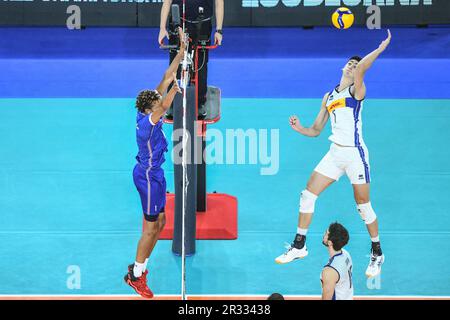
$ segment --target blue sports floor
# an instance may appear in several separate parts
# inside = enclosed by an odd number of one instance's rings
[[[208,190],[231,194],[239,198],[238,239],[230,241],[197,241],[197,254],[187,259],[187,293],[193,295],[266,296],[273,292],[295,297],[320,295],[319,273],[329,257],[320,240],[326,227],[336,219],[350,230],[350,241],[347,247],[353,258],[355,295],[377,297],[450,296],[449,252],[450,230],[450,145],[450,27],[443,26],[427,29],[393,28],[393,45],[374,65],[367,78],[368,95],[363,114],[365,140],[370,151],[372,203],[380,219],[381,242],[386,257],[379,289],[368,289],[364,272],[368,262],[370,239],[354,205],[351,185],[346,177],[333,185],[319,198],[308,238],[309,257],[286,265],[276,265],[273,259],[284,251],[284,242],[291,242],[296,230],[299,196],[311,172],[329,148],[329,124],[319,138],[313,139],[298,135],[288,127],[288,117],[296,113],[306,126],[312,123],[319,109],[322,96],[339,82],[341,69],[350,55],[369,53],[384,39],[385,33],[354,28],[344,33],[326,28],[308,29],[229,29],[223,48],[211,54],[209,83],[222,89],[222,120],[211,127],[224,133],[228,129],[279,129],[279,171],[271,176],[260,175],[261,165],[212,165],[208,167]],[[167,64],[165,54],[156,50],[156,29],[89,29],[76,33],[60,29],[2,28],[0,32],[0,255],[0,295],[129,295],[134,293],[123,281],[127,265],[133,261],[142,221],[139,198],[131,179],[136,153],[134,96],[140,89],[155,86]],[[180,295],[181,259],[171,254],[171,241],[159,241],[151,258],[149,284],[157,296]],[[81,289],[68,289],[68,266],[78,266],[81,271]],[[173,167],[169,157],[165,167],[169,190],[173,192]],[[170,137],[171,127],[165,126],[166,136]]]

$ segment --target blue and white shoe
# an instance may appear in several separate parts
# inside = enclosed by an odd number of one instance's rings
[[[372,250],[370,257],[369,265],[368,266],[366,270],[366,276],[370,278],[378,276],[381,272],[381,267],[385,260],[385,258],[384,254],[380,255],[382,256],[374,255]]]

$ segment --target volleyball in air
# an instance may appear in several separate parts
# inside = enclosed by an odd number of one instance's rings
[[[353,25],[354,21],[354,16],[352,12],[348,8],[344,7],[340,7],[333,13],[332,18],[332,22],[334,26],[338,29],[347,29],[349,28]]]

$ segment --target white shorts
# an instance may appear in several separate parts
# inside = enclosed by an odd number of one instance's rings
[[[334,143],[332,143],[328,152],[313,171],[315,171],[321,174],[337,181],[345,173],[352,184],[363,184],[370,183],[370,173],[369,154],[368,150],[365,146],[355,147],[345,147],[339,146]]]

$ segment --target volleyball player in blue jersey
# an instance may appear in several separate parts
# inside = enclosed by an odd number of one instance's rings
[[[153,294],[147,284],[147,262],[165,225],[166,181],[164,175],[164,171],[161,166],[164,162],[168,144],[162,129],[163,124],[162,117],[170,107],[176,94],[181,92],[176,79],[176,72],[184,56],[185,44],[183,31],[179,27],[180,49],[176,57],[166,71],[161,82],[155,90],[144,90],[139,93],[136,102],[137,113],[136,124],[136,136],[138,148],[137,163],[133,172],[134,183],[140,196],[144,217],[144,228],[138,244],[135,263],[128,267],[128,272],[125,277],[125,282],[144,298],[152,298]],[[163,96],[167,89],[173,82],[171,89]]]

